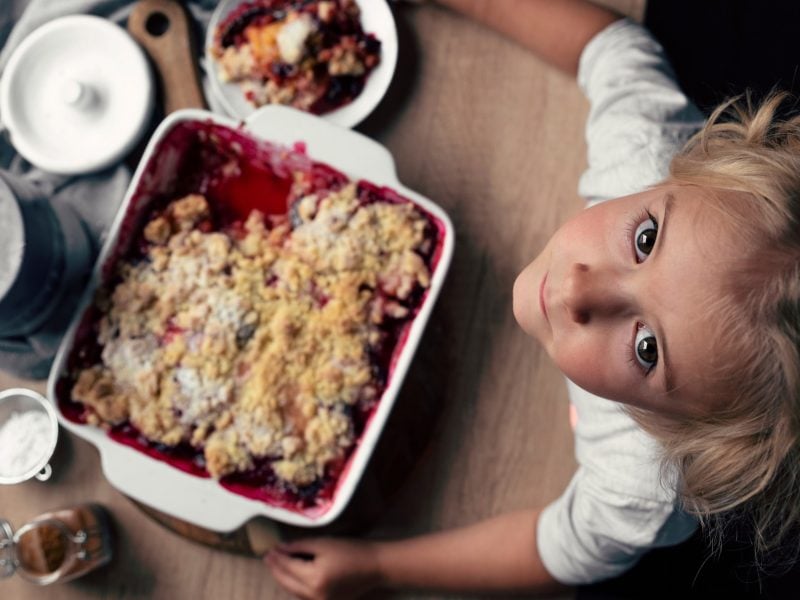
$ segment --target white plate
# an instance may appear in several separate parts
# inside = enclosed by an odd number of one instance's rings
[[[48,396],[55,405],[60,421],[65,428],[96,446],[100,452],[103,471],[110,482],[125,494],[168,514],[212,530],[229,532],[255,516],[261,515],[290,524],[309,527],[324,525],[334,520],[347,505],[361,477],[385,424],[442,285],[452,257],[454,238],[452,224],[444,211],[431,201],[404,186],[398,181],[392,157],[384,147],[359,133],[336,126],[317,117],[287,107],[269,106],[260,109],[244,122],[244,131],[256,138],[292,147],[297,142],[305,143],[309,158],[329,165],[355,180],[363,179],[379,186],[387,186],[419,206],[439,221],[442,234],[440,254],[432,273],[430,288],[409,328],[406,340],[396,359],[386,388],[339,480],[330,504],[322,514],[299,513],[247,498],[229,491],[212,479],[196,477],[113,440],[100,428],[71,421],[60,412],[58,400],[59,380],[68,373],[68,363],[78,326],[98,287],[103,284],[103,267],[124,240],[121,236],[123,222],[130,223],[130,216],[147,214],[147,202],[139,193],[142,189],[169,194],[180,155],[175,150],[159,150],[159,144],[172,129],[183,122],[210,122],[236,129],[239,122],[206,111],[192,110],[177,111],[164,120],[153,135],[128,189],[96,264],[86,293],[55,359],[48,382]]]
[[[364,32],[373,34],[381,43],[381,62],[369,75],[361,94],[350,103],[320,117],[343,127],[354,127],[370,114],[379,103],[388,89],[395,71],[398,54],[397,32],[393,16],[386,0],[357,0],[361,13],[361,20]],[[238,83],[226,83],[219,80],[218,66],[211,54],[215,30],[228,14],[245,0],[222,0],[213,13],[206,32],[205,51],[205,58],[210,87],[215,98],[229,116],[238,119],[243,119],[255,112],[256,108],[246,100]]]

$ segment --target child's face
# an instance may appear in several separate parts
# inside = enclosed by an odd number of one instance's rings
[[[540,255],[519,274],[514,286],[514,314],[524,331],[538,339],[565,375],[581,387],[600,396],[666,414],[694,415],[707,413],[717,407],[708,382],[715,365],[725,358],[713,339],[719,325],[707,309],[720,294],[723,281],[739,254],[733,234],[720,221],[718,212],[708,204],[700,187],[662,187],[600,204],[582,211],[556,231]]]

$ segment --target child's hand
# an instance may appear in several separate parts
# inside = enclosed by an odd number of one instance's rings
[[[355,598],[376,586],[380,580],[378,563],[369,543],[328,539],[318,539],[279,545],[266,555],[264,561],[271,571],[273,576],[284,589],[304,600],[319,600]]]

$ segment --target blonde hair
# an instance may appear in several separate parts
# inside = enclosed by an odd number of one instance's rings
[[[781,118],[779,112],[787,107],[791,98],[785,94],[773,94],[756,108],[748,94],[721,105],[672,162],[667,185],[698,186],[711,191],[736,192],[716,195],[715,205],[746,248],[744,260],[730,276],[722,298],[706,310],[715,310],[718,326],[715,342],[727,356],[736,355],[736,360],[713,366],[710,384],[728,390],[723,410],[695,419],[669,419],[641,411],[632,411],[634,418],[664,445],[664,465],[678,470],[680,495],[686,508],[712,529],[712,541],[719,542],[728,515],[746,515],[753,529],[757,559],[786,539],[800,524],[800,268],[800,116]]]

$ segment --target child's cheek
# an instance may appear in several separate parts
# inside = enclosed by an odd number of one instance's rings
[[[532,290],[537,290],[533,275],[534,271],[532,263],[525,268],[517,277],[514,283],[513,290],[512,299],[514,317],[520,326],[527,334],[538,338],[537,331],[538,329],[536,315],[535,311],[538,305],[538,299]]]
[[[525,272],[524,270],[518,274],[513,285],[512,298],[512,305],[514,317],[519,325],[527,332],[525,311],[524,307],[525,303],[525,287],[524,278]]]

